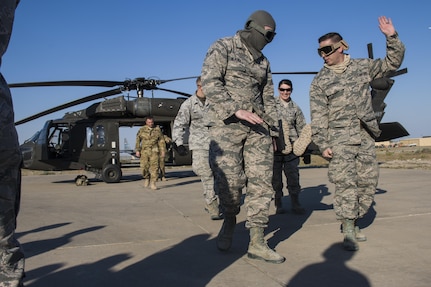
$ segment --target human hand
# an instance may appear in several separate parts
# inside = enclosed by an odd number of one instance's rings
[[[246,110],[239,110],[235,112],[235,115],[238,119],[243,120],[244,120],[252,124],[261,124],[264,122],[262,118],[261,118],[256,114],[252,112],[250,112]]]
[[[386,17],[387,16],[380,16],[378,19],[379,23],[379,27],[382,33],[386,35],[388,37],[394,35],[396,32],[391,19]]]
[[[333,154],[332,149],[330,148],[325,149],[322,153],[322,156],[325,158],[329,159],[332,158]]]
[[[135,155],[138,157],[140,157],[140,152],[138,151],[136,151]]]

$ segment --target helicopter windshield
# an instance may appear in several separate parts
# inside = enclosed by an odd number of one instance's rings
[[[36,142],[39,137],[40,133],[40,131],[37,131],[33,136],[23,142],[25,143],[32,142]]]

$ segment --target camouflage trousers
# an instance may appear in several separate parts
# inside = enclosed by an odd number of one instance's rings
[[[162,178],[165,177],[166,173],[165,164],[165,158],[167,157],[163,157],[159,156],[159,172],[158,176]]]
[[[373,203],[378,181],[379,173],[374,144],[374,140],[363,137],[362,145],[354,146],[347,146],[343,145],[332,147],[333,157],[329,164],[328,175],[330,182],[335,183],[334,205],[334,209],[337,219],[355,219],[363,217],[366,214]]]
[[[14,123],[14,117],[13,106],[10,91],[2,75],[0,73],[0,172],[0,287],[14,287],[19,286],[24,276],[24,253],[15,235],[16,223],[16,219],[19,211],[21,192],[21,168],[22,158],[18,146],[18,140]]]
[[[140,166],[142,170],[142,175],[144,179],[149,179],[153,181],[156,181],[158,177],[159,165],[159,153],[154,151],[153,152],[150,148],[148,149],[143,149],[141,150],[140,159]]]
[[[284,194],[283,193],[283,171],[286,178],[286,182],[288,193],[292,195],[298,195],[301,191],[299,171],[299,157],[298,157],[292,153],[286,155],[279,153],[275,153],[274,156],[273,172],[272,185],[275,192],[275,198],[282,198]]]
[[[21,191],[21,155],[19,149],[13,150],[0,150],[0,287],[19,286],[24,276],[24,253],[15,235],[16,223],[16,218],[19,212]]]
[[[274,193],[271,183],[272,177],[273,155],[273,149],[272,140],[267,129],[260,125],[257,125],[249,127],[241,123],[232,123],[227,125],[210,127],[209,131],[211,140],[210,145],[210,164],[213,171],[215,184],[215,191],[219,198],[224,211],[225,216],[236,215],[240,212],[240,208],[243,190],[245,187],[245,197],[244,202],[246,210],[246,228],[257,227],[267,227],[269,216],[269,211],[270,203]]]
[[[215,200],[218,200],[214,190],[214,179],[212,171],[210,167],[209,160],[209,151],[201,149],[193,149],[192,152],[192,168],[195,174],[199,176],[203,185],[203,194],[205,202],[209,204]]]

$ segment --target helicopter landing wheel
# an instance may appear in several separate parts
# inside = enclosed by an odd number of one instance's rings
[[[107,183],[119,183],[122,176],[122,172],[120,166],[112,164],[109,164],[105,166],[102,171],[102,180]]]

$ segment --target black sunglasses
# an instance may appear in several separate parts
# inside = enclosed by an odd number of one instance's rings
[[[285,88],[287,89],[281,88],[279,88],[279,91],[284,92],[289,92],[293,90],[290,88]]]
[[[277,33],[271,30],[267,30],[258,25],[252,21],[247,25],[252,28],[253,28],[263,35],[268,43],[269,43],[272,41],[276,34]]]

